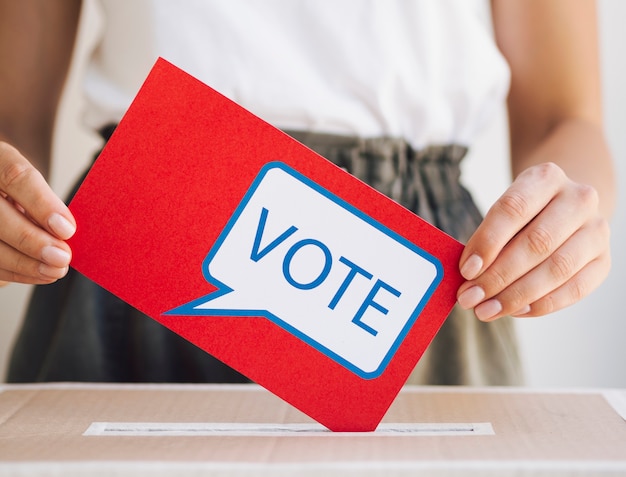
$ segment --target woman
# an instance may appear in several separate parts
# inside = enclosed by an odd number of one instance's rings
[[[508,384],[522,381],[510,316],[541,316],[577,302],[599,285],[608,274],[610,261],[608,221],[615,200],[611,159],[603,136],[594,3],[590,1],[492,0],[493,37],[489,34],[488,5],[482,1],[336,1],[332,9],[317,1],[215,2],[118,2],[102,0],[104,31],[85,76],[86,123],[108,137],[157,55],[165,57],[405,205],[466,244],[459,266],[466,281],[458,291],[458,305],[411,377],[412,382],[459,384]],[[0,192],[0,280],[39,284],[16,346],[9,374],[9,380],[236,381],[244,379],[139,314],[68,268],[72,253],[66,241],[77,227],[71,213],[46,184],[54,117],[70,60],[81,5],[79,0],[0,2]],[[459,180],[459,163],[483,122],[506,95],[509,116],[513,183],[482,219]]]

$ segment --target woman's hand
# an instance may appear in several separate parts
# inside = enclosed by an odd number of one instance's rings
[[[12,146],[0,140],[0,285],[12,282],[35,284],[44,284],[51,283],[66,275],[71,258],[71,250],[65,241],[73,235],[76,227],[74,219],[69,210],[51,189],[37,169]]]
[[[523,171],[487,213],[483,222],[467,243],[460,262],[461,273],[468,281],[461,286],[458,292],[458,302],[465,309],[472,309],[481,321],[490,321],[508,314],[516,316],[539,316],[555,311],[572,304],[587,295],[607,277],[610,267],[609,225],[599,210],[598,192],[592,187],[571,181],[560,168],[551,162],[533,166]]]
[[[612,160],[603,135],[597,36],[596,10],[593,0],[572,3],[565,0],[492,0],[495,38],[511,69],[511,86],[507,100],[511,151],[511,168],[515,181],[487,213],[483,222],[468,242],[460,260],[460,271],[468,281],[459,288],[457,298],[462,308],[473,309],[479,320],[488,321],[510,314],[517,316],[539,316],[561,309],[585,297],[607,277],[610,267],[609,222],[615,200]]]

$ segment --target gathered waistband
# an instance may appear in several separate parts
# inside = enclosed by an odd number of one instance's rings
[[[450,162],[454,164],[459,164],[468,151],[467,147],[454,144],[430,146],[420,150],[415,150],[404,138],[388,137],[364,137],[302,131],[284,130],[285,133],[316,151],[350,151],[356,155],[361,155],[375,159],[387,160],[396,158],[397,161],[417,161]]]

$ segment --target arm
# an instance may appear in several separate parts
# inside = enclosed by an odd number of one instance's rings
[[[538,316],[560,309],[581,299],[598,286],[606,277],[610,268],[609,229],[607,221],[613,209],[615,198],[612,161],[603,135],[595,7],[591,0],[492,0],[496,41],[510,64],[512,76],[508,100],[512,169],[515,179],[511,186],[487,213],[484,221],[467,244],[460,263],[462,273],[468,281],[459,290],[459,303],[465,308],[473,308],[481,320],[493,320],[510,313],[519,316]]]
[[[64,241],[72,235],[75,224],[70,212],[49,187],[44,178],[48,173],[53,129],[57,108],[71,59],[81,5],[80,0],[0,0],[0,224],[0,282],[15,281],[30,283],[49,283],[64,275],[70,260],[70,249]]]

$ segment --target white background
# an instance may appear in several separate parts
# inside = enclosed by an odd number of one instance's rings
[[[626,291],[626,252],[623,245],[626,241],[626,202],[622,192],[612,224],[613,268],[610,276],[601,288],[580,303],[565,310],[543,318],[518,320],[518,326],[528,382],[530,386],[569,387],[626,387],[626,320],[622,314],[621,298]],[[626,121],[626,61],[624,49],[626,42],[626,2],[622,0],[598,0],[606,128],[607,137],[615,159],[619,186],[622,190],[626,184],[626,168],[622,160],[626,155],[626,135],[623,131]],[[77,51],[77,60],[73,67],[59,116],[51,181],[54,189],[63,196],[77,174],[88,161],[98,144],[95,137],[80,126],[80,96],[77,88],[82,70],[83,59],[97,28],[97,19],[90,2],[87,1]],[[504,114],[501,114],[484,133],[465,162],[464,169],[464,180],[484,212],[508,185],[507,151]],[[30,287],[12,284],[0,290],[0,373],[3,374],[12,342],[21,318]]]

